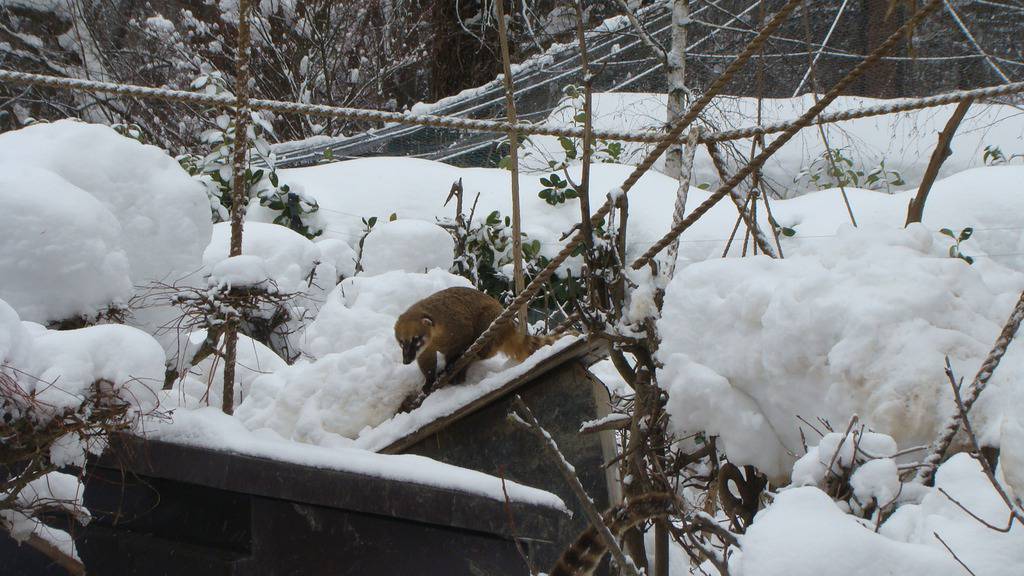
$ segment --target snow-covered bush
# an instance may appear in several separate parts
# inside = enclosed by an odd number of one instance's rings
[[[230,242],[230,223],[219,223],[214,226],[211,242],[204,252],[203,260],[211,290],[223,292],[232,287],[247,287],[266,292],[273,298],[257,304],[255,309],[244,311],[242,331],[269,346],[284,358],[293,359],[298,355],[298,340],[306,322],[312,318],[327,292],[334,287],[339,274],[331,262],[323,261],[320,245],[284,226],[260,222],[248,222],[244,228],[241,257],[228,258]]]
[[[0,217],[3,234],[0,240],[0,295],[26,320],[51,324],[71,319],[88,324],[106,309],[127,307],[133,297],[143,296],[152,283],[188,283],[201,266],[201,255],[210,238],[210,224],[202,187],[162,150],[120,135],[108,127],[72,121],[58,121],[0,134],[0,193],[9,207]],[[154,334],[179,313],[168,307],[145,307],[132,310],[125,321]],[[166,333],[162,342],[168,350],[174,350],[176,335]]]
[[[319,236],[323,230],[316,213],[319,208],[317,202],[303,193],[302,187],[281,182],[275,167],[275,156],[265,138],[265,134],[273,134],[272,128],[259,111],[252,111],[247,132],[250,149],[246,151],[244,180],[247,206],[254,210],[253,217],[286,226],[309,238]],[[202,133],[201,140],[208,149],[205,155],[184,155],[178,161],[204,185],[211,207],[213,223],[228,221],[233,199],[233,152],[236,136],[235,119],[231,113],[215,112],[209,128]],[[214,95],[231,94],[222,72],[207,71],[192,82],[192,88]],[[254,166],[254,160],[259,160],[264,167]]]
[[[731,560],[730,569],[743,576],[806,575],[913,574],[958,575],[966,573],[965,566],[974,573],[998,576],[1018,574],[1024,563],[1024,527],[1017,521],[1005,533],[985,525],[1005,528],[1010,511],[976,459],[965,453],[955,455],[938,468],[934,488],[907,481],[902,483],[893,457],[898,451],[893,438],[869,432],[854,431],[849,434],[828,433],[792,469],[793,484],[780,490],[740,538],[741,551]]]
[[[89,512],[82,507],[82,486],[79,478],[84,472],[87,454],[99,454],[106,448],[108,434],[134,428],[140,417],[153,412],[158,404],[158,391],[163,380],[165,357],[162,347],[152,337],[134,328],[118,325],[93,326],[77,330],[51,331],[21,322],[16,312],[0,299],[0,435],[4,440],[0,446],[0,526],[16,539],[49,551],[57,550],[65,560],[77,558],[69,534],[44,524],[42,516],[56,512],[69,513],[82,524],[89,520]]]
[[[761,257],[704,261],[681,269],[667,289],[664,318],[659,323],[664,339],[659,355],[664,364],[658,379],[669,394],[668,410],[678,433],[706,432],[717,436],[731,462],[754,465],[777,480],[787,475],[794,454],[800,454],[802,421],[828,420],[836,429],[856,413],[869,428],[889,435],[905,446],[930,443],[953,407],[944,368],[947,355],[958,374],[972,375],[990,348],[1024,284],[1024,276],[984,259],[972,265],[948,255],[943,237],[916,224],[906,229],[842,229],[835,238],[812,238],[788,244],[784,261]],[[1004,408],[1001,397],[1024,367],[1021,345],[1014,342],[974,412],[983,443],[997,444],[998,428]]]

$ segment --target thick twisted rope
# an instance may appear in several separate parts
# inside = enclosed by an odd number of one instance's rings
[[[941,5],[942,0],[931,0],[917,10],[907,21],[843,78],[827,93],[776,138],[759,154],[718,188],[712,195],[681,222],[675,226],[636,261],[632,264],[634,269],[640,269],[684,231],[700,218],[747,177],[760,167],[802,129],[810,125],[821,112],[839,96],[842,91],[861,76],[882,57],[886,54],[912,30]]]
[[[962,401],[963,409],[952,416],[934,443],[915,476],[914,481],[922,484],[930,485],[937,467],[952,443],[962,424],[963,419],[983,391],[1016,334],[1024,317],[1024,291],[1021,296],[996,340],[995,344],[981,365]]]
[[[683,220],[685,213],[685,207],[691,180],[694,159],[700,132],[700,127],[693,127],[688,135],[680,170],[680,177],[677,189],[677,195],[673,212],[673,225]],[[679,242],[677,237],[668,247],[665,269],[665,276],[670,279],[673,277],[678,253]]]
[[[664,152],[697,117],[699,113],[761,47],[802,0],[789,0],[786,4],[758,34],[715,81],[702,96],[693,102],[687,111],[671,128],[626,179],[616,194],[609,194],[609,199],[591,216],[591,223],[595,226],[602,222],[616,203],[616,196],[625,195]],[[584,235],[578,231],[564,247],[473,343],[460,357],[450,369],[446,369],[436,383],[436,387],[442,387],[449,383],[453,377],[474,361],[480,352],[512,318],[519,308],[527,304],[550,278],[558,267],[568,258],[583,241]]]
[[[365,121],[437,127],[480,132],[507,134],[512,126],[508,122],[436,115],[424,115],[263,99],[249,99],[250,108],[285,114],[298,114]],[[239,104],[232,95],[215,95],[179,90],[61,77],[0,69],[0,82],[40,86],[75,91],[110,94],[198,105],[224,109],[233,109]],[[1007,84],[885,103],[837,112],[821,114],[817,121],[825,124],[946,105],[969,99],[980,100],[1024,92],[1024,81]],[[767,124],[700,134],[699,143],[728,141],[782,132],[796,123],[799,119],[789,119]],[[658,130],[625,131],[595,129],[592,134],[594,139],[641,143],[658,143],[665,139],[665,132]],[[515,123],[514,130],[524,134],[583,138],[584,128],[547,124]]]
[[[753,202],[748,203],[747,197],[743,196],[737,188],[733,187],[728,193],[736,206],[741,218],[754,238],[757,244],[765,254],[772,258],[777,258],[775,249],[758,225],[750,207],[754,206]],[[725,174],[725,160],[717,143],[710,142],[706,144],[708,152],[720,174]],[[677,243],[678,235],[673,239],[673,243]]]

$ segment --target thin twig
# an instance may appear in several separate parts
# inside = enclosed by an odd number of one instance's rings
[[[934,537],[938,540],[960,565],[972,576],[976,576],[974,572],[964,563],[948,545],[938,534],[937,532],[933,532]]]

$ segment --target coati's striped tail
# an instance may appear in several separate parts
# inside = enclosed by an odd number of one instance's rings
[[[651,493],[633,499],[628,502],[610,509],[603,516],[604,521],[613,535],[618,538],[629,529],[648,519],[666,515],[671,510],[674,500],[673,495],[662,493]],[[594,571],[607,551],[607,547],[598,532],[592,525],[579,535],[576,541],[567,548],[549,572],[549,576],[588,576]]]

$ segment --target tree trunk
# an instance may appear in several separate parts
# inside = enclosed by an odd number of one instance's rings
[[[667,112],[667,123],[671,125],[684,114],[686,104],[685,79],[685,58],[687,39],[687,32],[686,27],[689,21],[689,0],[673,0],[672,7],[672,40],[671,47],[667,55],[668,87]],[[682,155],[682,144],[673,144],[666,153],[665,168],[665,173],[669,176],[677,179],[681,177],[680,171]]]

